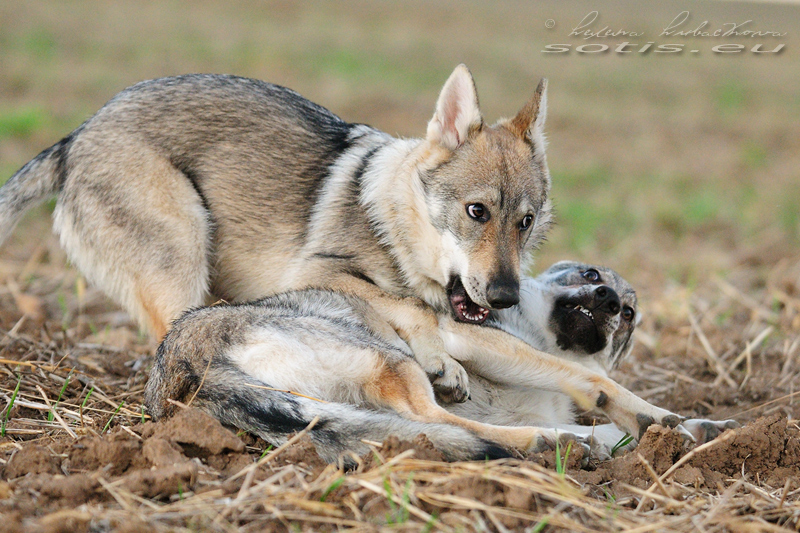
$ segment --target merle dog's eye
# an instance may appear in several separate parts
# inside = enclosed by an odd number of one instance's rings
[[[522,230],[526,230],[530,227],[533,220],[533,216],[529,214],[525,216],[522,220],[520,224],[520,229]]]
[[[631,307],[627,306],[625,306],[622,310],[622,316],[626,321],[630,321],[634,318],[635,314],[635,312]]]
[[[483,204],[477,203],[473,204],[468,204],[466,207],[467,212],[470,217],[481,222],[485,222],[489,220],[489,213]]]
[[[598,271],[594,269],[587,269],[583,274],[583,278],[588,281],[590,282],[594,282],[600,280],[600,275]]]

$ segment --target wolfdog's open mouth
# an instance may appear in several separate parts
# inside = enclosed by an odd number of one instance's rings
[[[454,276],[449,285],[448,293],[451,306],[455,314],[457,320],[468,323],[475,324],[482,324],[487,318],[489,314],[489,310],[482,307],[471,300],[459,276]]]

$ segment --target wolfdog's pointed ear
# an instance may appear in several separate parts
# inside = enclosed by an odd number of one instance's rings
[[[427,141],[437,143],[450,150],[454,150],[463,144],[470,134],[479,130],[483,123],[479,108],[477,93],[472,75],[464,64],[460,64],[453,72],[445,84],[438,99],[435,112],[427,127]]]
[[[531,98],[514,118],[508,124],[509,129],[521,138],[530,142],[537,146],[543,146],[543,130],[546,117],[547,98],[546,94],[547,84],[547,80],[543,78],[538,85],[534,94]]]

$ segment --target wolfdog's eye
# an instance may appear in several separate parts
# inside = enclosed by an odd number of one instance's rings
[[[590,282],[594,282],[600,280],[600,275],[598,271],[594,269],[587,269],[583,274],[583,278]]]
[[[635,311],[630,307],[629,306],[625,306],[622,311],[622,316],[626,321],[630,321],[634,318],[635,314]]]
[[[475,219],[481,222],[485,222],[489,220],[489,213],[483,204],[477,203],[473,204],[469,204],[465,207],[468,214],[471,218]]]
[[[533,220],[533,216],[529,214],[525,216],[522,220],[520,224],[520,228],[521,230],[525,230],[529,228]]]

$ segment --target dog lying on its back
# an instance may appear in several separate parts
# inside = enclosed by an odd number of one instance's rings
[[[605,377],[630,354],[633,346],[633,333],[641,318],[635,291],[628,282],[612,269],[563,260],[535,278],[522,279],[521,304],[512,308],[492,312],[484,325],[501,329],[523,340],[537,349],[580,364]],[[620,441],[626,437],[626,433],[613,424],[596,425],[591,427],[575,425],[576,404],[567,394],[508,384],[513,374],[510,370],[505,381],[491,381],[474,372],[470,372],[471,396],[466,403],[445,406],[449,411],[464,417],[487,423],[512,426],[533,425],[551,428],[586,439],[591,436],[593,456],[607,458]],[[713,439],[726,429],[738,427],[739,423],[729,420],[720,422],[703,419],[685,419],[679,426],[685,437],[703,443]]]
[[[382,323],[365,300],[331,291],[307,290],[287,293],[248,304],[218,306],[191,311],[176,322],[159,349],[146,391],[147,408],[156,419],[169,414],[174,407],[166,400],[196,397],[196,404],[225,423],[247,429],[278,445],[290,434],[307,426],[316,415],[321,418],[309,433],[321,456],[331,462],[348,450],[361,454],[367,449],[362,440],[381,441],[392,434],[408,440],[423,432],[450,460],[504,456],[503,448],[537,451],[552,446],[557,439],[575,438],[602,459],[626,432],[611,425],[596,428],[575,426],[571,399],[563,393],[513,383],[518,375],[536,371],[535,360],[525,367],[499,366],[492,352],[484,353],[483,368],[494,365],[489,373],[506,377],[488,379],[475,368],[474,357],[464,362],[474,386],[471,400],[444,408],[436,404],[430,384],[405,343]],[[524,280],[521,306],[491,315],[485,327],[502,328],[534,345],[604,374],[629,352],[636,318],[636,298],[630,286],[610,270],[573,263],[559,263],[537,278]],[[689,426],[701,440],[715,435],[698,431],[707,426],[718,433],[727,423],[689,420]],[[444,320],[443,336],[449,334]]]
[[[501,329],[523,340],[539,350],[580,364],[604,376],[630,353],[633,343],[633,333],[639,318],[635,290],[612,269],[562,260],[537,277],[522,279],[521,303],[513,308],[492,312],[484,325]],[[448,410],[465,417],[501,425],[544,425],[571,424],[575,417],[574,402],[568,395],[535,389],[506,386],[504,382],[490,381],[473,372],[470,374],[471,396],[464,404],[448,406]]]

